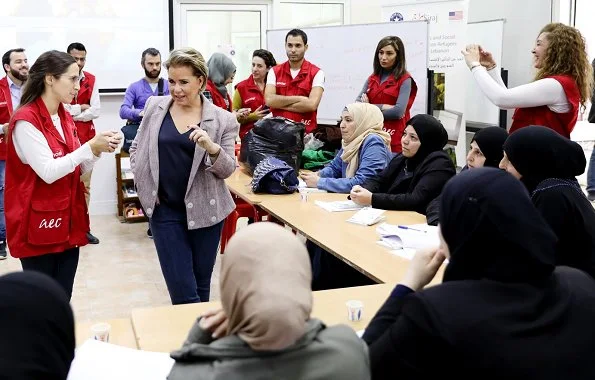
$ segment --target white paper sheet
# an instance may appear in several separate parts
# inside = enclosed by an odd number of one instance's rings
[[[344,201],[337,201],[331,202],[319,201],[315,201],[316,205],[330,212],[352,211],[356,211],[361,209],[365,206],[361,206],[350,200],[346,200]]]
[[[76,351],[67,380],[165,380],[175,361],[166,353],[162,353],[138,350],[89,339],[80,347]]]
[[[438,227],[425,224],[420,224],[403,226],[407,228],[400,228],[399,226],[386,223],[383,223],[377,227],[377,233],[380,235],[381,241],[385,246],[394,250],[399,250],[403,248],[421,249],[435,247],[439,246],[439,234]]]

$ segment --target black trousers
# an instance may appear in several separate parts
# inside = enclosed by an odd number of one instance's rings
[[[62,287],[65,291],[69,299],[71,298],[74,280],[79,260],[79,248],[77,247],[58,253],[54,253],[20,259],[22,267],[24,271],[31,270],[40,272],[46,274],[56,280]]]
[[[374,281],[325,250],[308,239],[306,246],[310,256],[312,271],[312,291],[349,287],[370,285],[375,283]]]

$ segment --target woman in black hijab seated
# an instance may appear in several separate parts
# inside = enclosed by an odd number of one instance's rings
[[[445,186],[441,200],[440,223],[442,243],[438,250],[417,252],[403,281],[396,288],[366,329],[363,338],[368,344],[373,379],[428,379],[454,376],[458,379],[595,379],[595,336],[592,332],[595,318],[595,281],[582,271],[566,267],[554,268],[556,237],[536,210],[522,184],[507,173],[493,168],[479,168],[461,173]],[[432,280],[445,257],[450,261],[445,270],[442,284],[421,290]]]
[[[584,172],[586,165],[586,158],[580,145],[547,128],[539,126],[530,126],[517,131],[509,136],[504,145],[505,155],[499,167],[506,170],[522,182],[530,192],[532,201],[558,238],[556,253],[556,265],[564,265],[583,270],[595,278],[595,211],[575,178]]]
[[[23,380],[41,379],[46,380],[66,380],[74,356],[75,344],[74,318],[66,294],[57,282],[48,276],[34,271],[10,273],[0,277],[0,379]]]
[[[355,203],[380,209],[391,210],[413,211],[424,213],[429,202],[439,195],[445,183],[456,173],[453,163],[447,154],[442,150],[448,141],[447,132],[439,121],[431,115],[419,114],[410,119],[401,139],[402,147],[402,154],[395,156],[384,170],[374,177],[370,178],[361,186],[354,186],[349,196]]]
[[[475,133],[470,144],[470,149],[467,155],[467,164],[462,170],[472,169],[482,167],[498,167],[503,155],[503,146],[508,136],[508,134],[505,129],[498,127],[486,127]],[[430,225],[437,225],[439,217],[440,196],[431,201],[428,206],[426,212],[427,223]]]

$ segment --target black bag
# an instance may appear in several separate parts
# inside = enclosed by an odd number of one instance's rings
[[[252,173],[253,173],[257,165],[265,158],[270,156],[275,157],[285,162],[298,173],[300,167],[302,152],[304,149],[304,139],[305,127],[303,123],[293,121],[283,117],[272,117],[262,119],[255,123],[254,128],[248,132],[242,141],[239,158],[240,163]]]
[[[258,164],[254,171],[253,178],[251,182],[252,192],[257,193],[284,194],[293,193],[298,189],[299,183],[297,176],[296,171],[285,162],[274,157],[267,157]]]
[[[331,125],[318,125],[317,127],[313,132],[314,137],[323,142],[324,144],[321,150],[333,152],[339,150],[342,146],[342,137],[340,127],[340,121],[335,126]]]
[[[124,140],[122,148],[123,152],[129,153],[130,147],[136,136],[140,123],[136,122],[127,122],[127,124],[121,128],[121,130],[124,136]],[[158,96],[163,96],[164,92],[164,79],[160,78],[158,82],[157,91],[158,89]]]

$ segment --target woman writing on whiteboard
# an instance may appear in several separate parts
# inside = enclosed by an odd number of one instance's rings
[[[373,65],[374,72],[366,81],[356,101],[374,104],[382,111],[384,119],[384,128],[391,136],[391,151],[401,153],[401,138],[406,125],[406,121],[410,119],[410,110],[417,92],[417,85],[406,69],[405,49],[402,40],[396,36],[387,36],[380,40],[375,51]]]
[[[516,108],[510,133],[530,125],[544,125],[568,138],[576,123],[580,105],[584,107],[592,94],[593,78],[592,68],[588,59],[584,39],[578,29],[559,23],[549,23],[541,30],[532,49],[533,64],[537,71],[533,82],[510,89],[506,88],[501,78],[495,61],[490,53],[484,50],[478,45],[469,45],[462,52],[477,84],[488,99],[500,108],[509,109]]]

